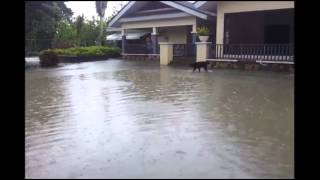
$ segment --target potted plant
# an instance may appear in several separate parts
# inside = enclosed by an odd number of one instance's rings
[[[203,27],[198,27],[197,30],[197,35],[198,35],[201,42],[207,42],[207,41],[209,37],[209,29],[207,27],[201,26]]]

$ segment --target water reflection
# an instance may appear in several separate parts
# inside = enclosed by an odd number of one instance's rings
[[[31,178],[222,178],[287,178],[293,176],[293,76],[289,74],[217,70],[207,73],[193,73],[189,68],[164,66],[160,68],[157,62],[135,62],[116,60],[111,61],[66,65],[52,69],[43,69],[39,68],[26,71],[26,177]]]

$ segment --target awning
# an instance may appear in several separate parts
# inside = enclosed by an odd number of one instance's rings
[[[127,33],[126,34],[126,39],[131,40],[139,39],[143,36],[151,32],[129,32]],[[115,33],[113,34],[112,34],[108,36],[107,35],[107,40],[114,40],[112,41],[118,40],[122,40],[122,38],[121,33]]]

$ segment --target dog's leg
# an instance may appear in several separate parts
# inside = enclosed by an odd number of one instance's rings
[[[207,67],[205,64],[204,68],[206,72],[208,72]]]
[[[193,72],[196,70],[196,67],[194,65]]]
[[[200,68],[202,67],[198,67],[199,72],[200,72]]]

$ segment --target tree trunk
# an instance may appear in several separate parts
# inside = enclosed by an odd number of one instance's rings
[[[103,30],[103,26],[102,21],[103,23],[103,17],[100,17],[100,29],[99,36],[97,41],[98,45],[102,45],[102,40]]]

